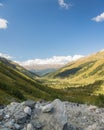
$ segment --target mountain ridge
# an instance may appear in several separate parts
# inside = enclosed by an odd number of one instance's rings
[[[34,74],[24,69],[24,68],[13,62],[4,58],[0,58],[0,104],[6,104],[12,101],[22,101],[28,99],[32,99],[37,100],[44,99],[49,100],[54,99],[54,95],[56,97],[58,97],[58,91],[47,87],[47,86],[41,84],[37,79],[38,78],[37,75]]]
[[[31,72],[32,72],[40,76],[43,76],[48,73],[54,72],[60,68],[64,66],[65,65],[59,64],[44,64],[46,65],[42,64],[44,65],[31,65],[33,66],[27,65],[23,66],[23,67]]]
[[[47,81],[46,83],[49,87],[53,88],[62,89],[68,93],[69,97],[68,97],[69,99],[75,101],[73,102],[78,102],[91,103],[98,104],[102,106],[104,106],[104,100],[103,102],[104,96],[104,51],[100,51],[100,52],[95,53],[85,57],[73,62],[69,63],[55,72],[45,75],[44,79],[48,80]]]
[[[85,67],[89,65],[89,66],[93,66],[95,62],[97,66],[98,63],[98,65],[103,64],[104,64],[104,60],[103,62],[104,56],[104,51],[101,51],[99,52],[96,53],[85,57],[77,60],[78,61],[71,62],[67,64],[63,67],[57,71],[48,75],[48,76],[52,77],[56,76],[57,78],[59,76],[61,79],[61,75],[59,75],[63,72],[68,71],[66,70],[71,70],[73,67],[73,69],[78,68],[78,71],[81,70],[81,66],[83,70],[83,67]],[[70,77],[70,74],[73,75],[70,71],[69,75]],[[66,77],[68,76],[67,74]],[[88,69],[90,69],[89,67]],[[96,69],[96,66],[95,67]]]
[[[104,106],[104,51],[102,51],[91,55],[70,63],[61,68],[55,72],[53,73],[48,74],[42,77],[37,77],[36,75],[32,77],[28,71],[26,70],[29,73],[24,73],[23,68],[19,67],[15,66],[15,65],[14,61],[12,66],[10,62],[8,66],[8,61],[4,62],[1,59],[0,64],[0,95],[1,103],[7,101],[6,103],[10,102],[12,99],[21,101],[22,100],[29,99],[33,99],[37,100],[41,99],[50,100],[57,98],[62,99],[60,100],[65,100],[73,102],[83,103],[92,104],[100,106]],[[9,97],[8,99],[5,97]]]

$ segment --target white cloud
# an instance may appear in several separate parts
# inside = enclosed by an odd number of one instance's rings
[[[12,59],[14,57],[9,56],[11,55],[0,53],[0,57],[2,57],[8,59]]]
[[[53,56],[52,58],[40,59],[28,60],[23,62],[19,62],[15,61],[20,64],[20,65],[25,67],[26,66],[31,66],[29,67],[36,65],[50,65],[48,64],[53,65],[64,65],[68,63],[69,62],[77,60],[80,58],[85,57],[81,55],[75,55],[73,56]]]
[[[6,19],[0,18],[0,29],[6,29],[8,26],[8,21]]]
[[[91,19],[96,22],[100,22],[104,21],[104,12],[99,15],[93,18]]]
[[[61,8],[62,7],[66,9],[67,9],[72,5],[70,4],[65,3],[65,1],[63,0],[58,0],[58,2]]]
[[[4,4],[0,3],[0,7],[3,7],[3,5]]]

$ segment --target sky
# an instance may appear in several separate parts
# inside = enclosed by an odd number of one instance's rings
[[[74,56],[85,56],[103,49],[104,47],[104,0],[0,0],[0,55],[20,62],[24,62],[32,60],[36,62],[37,59],[42,60],[49,60],[47,59],[57,60],[57,57],[63,59],[63,57],[70,59],[71,56],[72,60]]]

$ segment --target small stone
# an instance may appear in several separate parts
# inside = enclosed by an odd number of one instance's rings
[[[100,120],[104,123],[104,119]]]
[[[41,107],[42,112],[45,113],[51,112],[53,108],[53,105],[52,104],[48,104],[46,105]]]
[[[14,124],[14,128],[15,126],[16,130],[19,130],[20,129],[20,125],[16,124]]]
[[[13,123],[15,123],[15,120],[13,119],[10,121]]]
[[[16,102],[11,102],[10,105],[16,105],[18,103]]]
[[[95,106],[90,105],[88,109],[91,111],[96,111],[97,107]]]
[[[0,116],[0,121],[4,120],[3,119],[3,116],[1,114]]]
[[[27,130],[27,128],[25,127],[21,130]]]
[[[31,115],[31,108],[27,106],[27,107],[24,108],[24,112],[29,115]]]
[[[24,102],[24,105],[30,107],[30,108],[34,108],[35,102],[36,101],[28,100]]]
[[[34,123],[33,121],[33,126],[38,129],[39,129],[43,126],[42,125],[39,121],[35,121]]]
[[[41,109],[41,107],[40,103],[36,103],[35,108],[37,109]]]
[[[9,115],[4,115],[6,116],[3,118],[7,119],[11,117]]]
[[[84,130],[96,130],[97,129],[97,125],[95,124],[89,126],[87,126],[89,127]]]
[[[0,109],[4,109],[5,106],[1,104],[0,105]]]
[[[16,123],[21,124],[25,123],[27,118],[27,114],[25,113],[21,113],[15,116]]]
[[[14,123],[10,121],[9,121],[5,123],[5,126],[11,129],[15,128],[14,127]]]
[[[35,130],[35,129],[31,123],[27,124],[27,130]]]

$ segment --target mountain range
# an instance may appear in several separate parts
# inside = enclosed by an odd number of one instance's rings
[[[98,52],[85,57],[73,62],[71,62],[65,65],[65,66],[58,70],[53,73],[48,74],[47,76],[51,78],[55,78],[66,79],[71,82],[84,83],[94,82],[96,80],[103,80],[104,74],[104,52],[103,50]]]
[[[28,70],[40,76],[42,76],[49,73],[54,72],[60,68],[64,66],[65,65],[59,64],[44,64],[38,65],[40,64],[35,64],[33,65],[24,65],[23,67]]]
[[[4,58],[0,58],[0,103],[2,104],[6,104],[10,102],[15,100],[17,101],[21,101],[27,99],[40,100],[42,99],[47,100],[51,100],[56,98],[60,98],[62,100],[67,100],[69,101],[82,103],[93,104],[97,105],[102,106],[104,105],[104,52],[103,50],[85,57],[78,59],[80,60],[74,61],[69,63],[57,70],[51,73],[46,74],[42,77],[40,77],[36,74],[27,70],[16,63],[12,61],[8,60]]]
[[[78,101],[89,103],[93,103],[97,102],[97,104],[102,104],[104,105],[104,69],[104,50],[102,50],[98,52],[85,57],[73,62],[71,62],[65,65],[65,66],[54,72],[46,75],[44,78],[48,79],[47,83],[49,87],[60,89],[60,88],[65,90],[69,93],[70,97],[69,95],[70,100],[77,102]],[[99,101],[103,99],[103,103]],[[99,100],[99,95],[101,96],[100,98]]]

